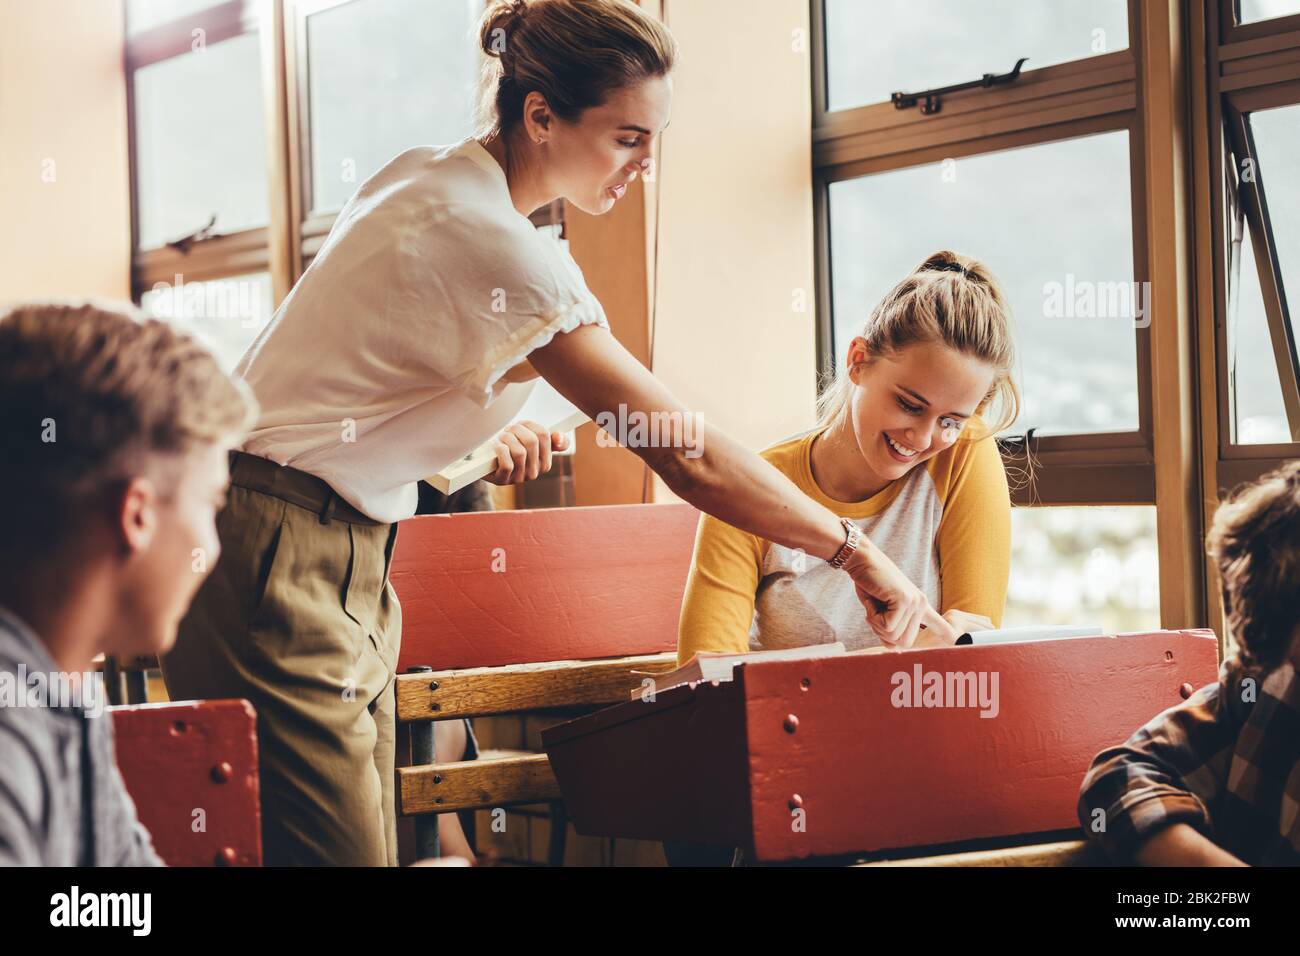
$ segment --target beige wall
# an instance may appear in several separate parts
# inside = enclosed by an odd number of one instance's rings
[[[663,135],[660,174],[659,299],[653,358],[654,371],[688,407],[755,450],[812,424],[816,384],[812,185],[811,180],[811,76],[807,38],[809,10],[806,0],[714,0],[668,4],[668,23],[681,47],[670,128]],[[805,312],[795,311],[796,297],[803,296]]]
[[[811,144],[811,86],[807,0],[671,0],[666,19],[680,45],[670,129],[662,137],[657,180],[642,194],[629,192],[617,214],[594,218],[568,211],[571,250],[610,317],[613,333],[695,412],[755,450],[813,424],[816,377]],[[584,426],[575,465],[578,504],[640,501],[644,467],[626,450],[597,448]],[[648,340],[653,284],[655,193],[659,204],[658,303],[652,356]],[[656,479],[653,497],[658,501],[673,497]],[[642,5],[657,12],[659,0],[642,0]]]
[[[130,225],[125,90],[122,57],[122,0],[0,0],[0,189],[0,302],[47,295],[129,297]]]

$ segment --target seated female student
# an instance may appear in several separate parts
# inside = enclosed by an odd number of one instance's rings
[[[819,402],[819,423],[811,431],[780,442],[760,453],[814,500],[860,526],[960,632],[999,625],[1004,607],[1009,569],[1010,507],[1007,480],[993,435],[1017,416],[1018,396],[1010,375],[1014,357],[1008,305],[995,277],[978,261],[945,251],[930,256],[885,296],[848,348],[840,374]],[[852,582],[798,553],[704,515],[700,523],[680,620],[678,658],[684,664],[699,650],[735,653],[842,641],[849,651],[881,645],[866,619]],[[1001,415],[991,427],[981,416],[995,405]],[[912,647],[915,630],[898,643]]]

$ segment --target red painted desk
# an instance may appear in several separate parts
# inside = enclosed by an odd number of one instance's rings
[[[217,700],[141,705],[111,708],[118,765],[141,822],[149,830],[157,853],[170,866],[261,865],[260,813],[256,718],[252,705],[244,700]]]
[[[734,681],[674,688],[645,701],[626,702],[544,731],[543,740],[575,827],[583,834],[740,845],[758,861],[776,861],[948,843],[1077,827],[1076,804],[1083,775],[1098,751],[1121,742],[1157,713],[1182,701],[1184,688],[1211,683],[1217,675],[1217,642],[1211,630],[1194,630],[756,663],[737,667]],[[953,705],[960,682],[947,674],[984,674],[986,690],[997,674],[996,715],[980,716],[989,706],[899,706],[905,684],[914,683],[920,667],[921,687],[934,685],[928,674],[940,673]]]

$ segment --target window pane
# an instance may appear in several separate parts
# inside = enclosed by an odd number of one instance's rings
[[[127,0],[126,9],[128,35],[135,35],[165,23],[169,23],[193,13],[219,5],[224,0]]]
[[[309,89],[313,210],[339,210],[359,185],[400,151],[416,145],[443,145],[457,142],[473,133],[473,96],[478,68],[477,44],[469,34],[482,8],[482,0],[358,0],[308,18]]]
[[[1300,104],[1251,113],[1249,120],[1255,141],[1279,264],[1281,280],[1285,290],[1293,330],[1300,325],[1297,313],[1300,308],[1300,218],[1295,214],[1300,208],[1300,118]]]
[[[1012,515],[1012,563],[1004,627],[1053,624],[1101,625],[1107,634],[1159,628],[1159,585],[1154,506],[1119,507],[1051,507],[1013,508]]]
[[[1290,441],[1286,413],[1249,230],[1245,229],[1241,246],[1239,286],[1236,293],[1235,317],[1230,320],[1228,332],[1230,364],[1230,382],[1234,390],[1234,442],[1240,444],[1261,444]]]
[[[259,46],[257,34],[246,34],[138,70],[135,74],[136,171],[140,249],[154,248],[197,230],[216,214],[215,230],[221,234],[266,225],[268,215],[267,156],[261,94]]]
[[[267,272],[208,281],[186,281],[178,275],[172,283],[158,283],[141,297],[141,307],[151,317],[165,320],[202,340],[215,354],[226,372],[231,372],[273,312],[271,279]]]
[[[1248,23],[1300,13],[1300,0],[1240,0],[1240,23]]]
[[[980,79],[986,73],[1007,73],[1021,56],[1030,58],[1023,68],[1029,70],[1125,49],[1128,45],[1126,0],[980,0],[976,4],[966,0],[825,0],[825,15],[828,109],[835,110],[888,101],[893,91],[913,92]]]
[[[1127,132],[1120,131],[898,170],[830,185],[830,220],[834,346],[837,365],[872,310],[888,291],[935,250],[950,249],[982,260],[1002,282],[1012,306],[1023,407],[1015,432],[1034,426],[1042,433],[1136,430],[1139,422],[1134,316],[1146,312],[1147,288],[1133,285],[1131,212]]]

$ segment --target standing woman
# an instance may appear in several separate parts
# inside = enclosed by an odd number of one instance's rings
[[[668,122],[675,43],[664,26],[624,0],[508,0],[494,4],[481,20],[480,43],[490,58],[480,135],[450,147],[417,147],[400,154],[362,186],[340,214],[323,248],[235,371],[250,383],[263,408],[259,423],[233,460],[229,503],[218,521],[223,557],[200,591],[163,669],[172,698],[247,697],[258,708],[265,860],[277,864],[395,865],[393,679],[400,638],[400,608],[387,578],[398,522],[415,514],[418,481],[498,435],[497,484],[535,478],[547,469],[560,437],[532,425],[507,429],[539,374],[589,416],[624,405],[630,413],[687,415],[679,401],[611,336],[604,313],[566,251],[534,229],[527,214],[559,197],[592,215],[608,212],[650,162],[652,141]],[[746,531],[833,562],[851,575],[871,626],[886,642],[908,646],[922,625],[951,640],[951,629],[881,551],[766,462],[712,428],[697,446],[631,448],[686,502]]]

